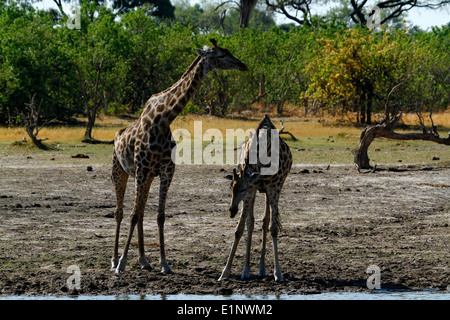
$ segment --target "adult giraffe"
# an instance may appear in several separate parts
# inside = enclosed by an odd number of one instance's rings
[[[156,176],[160,177],[159,205],[157,219],[159,233],[160,251],[160,263],[163,273],[172,273],[165,256],[164,237],[165,205],[168,190],[176,167],[171,158],[174,145],[170,125],[190,100],[201,81],[207,73],[215,68],[224,70],[235,69],[242,71],[247,71],[246,65],[236,58],[225,48],[220,48],[214,39],[210,39],[214,47],[210,48],[196,49],[198,56],[183,75],[180,80],[163,92],[150,96],[139,119],[128,127],[117,132],[114,141],[112,180],[114,184],[117,201],[115,210],[116,230],[114,249],[112,260],[112,268],[117,274],[124,272],[127,260],[127,255],[135,226],[138,225],[138,236],[139,260],[144,269],[152,269],[145,255],[143,235],[143,223],[144,209],[146,204],[151,183]],[[125,191],[129,175],[135,178],[135,194],[134,207],[131,214],[128,236],[122,256],[118,257],[118,247],[120,227],[123,215],[123,203]]]

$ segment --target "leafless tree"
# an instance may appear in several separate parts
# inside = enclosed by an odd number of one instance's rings
[[[450,3],[450,0],[434,0],[430,1],[410,0],[384,0],[386,1],[381,1],[376,4],[380,10],[385,9],[385,15],[383,19],[381,19],[380,24],[384,24],[392,19],[396,18],[410,10],[415,7],[422,8],[434,9],[438,9]],[[356,23],[367,27],[367,15],[368,11],[373,7],[373,3],[369,4],[367,0],[350,0],[351,8],[352,6],[353,11],[350,15],[352,20]]]
[[[330,3],[323,0],[265,0],[267,7],[273,11],[284,15],[289,19],[294,21],[301,25],[311,25],[311,6],[326,3]],[[419,8],[438,9],[450,4],[450,0],[433,0],[429,1],[419,0],[387,0],[376,3],[376,4],[381,11],[382,9],[384,14],[380,24],[384,24],[389,21],[400,16],[415,7]],[[350,17],[354,23],[367,27],[368,18],[374,3],[367,0],[348,0],[351,10]]]
[[[394,132],[394,127],[400,120],[402,116],[401,112],[390,116],[387,113],[380,124],[366,127],[361,133],[358,148],[353,150],[354,157],[354,161],[359,172],[360,169],[372,169],[369,162],[369,158],[367,152],[370,145],[375,138],[385,138],[399,140],[420,140],[431,141],[439,144],[450,145],[450,135],[445,138],[440,137],[437,131],[437,128],[434,124],[432,118],[432,112],[430,112],[429,116],[431,120],[431,128],[428,132],[424,124],[423,117],[420,113],[417,113],[422,132],[418,133],[398,133]]]
[[[48,139],[38,139],[37,137],[40,130],[43,126],[51,122],[52,121],[47,121],[39,126],[39,122],[41,121],[41,107],[42,101],[37,106],[35,100],[36,94],[33,94],[30,98],[30,102],[27,104],[25,113],[19,113],[23,121],[25,129],[27,133],[34,145],[43,150],[49,150],[48,146],[42,143],[44,141]]]
[[[311,9],[310,7],[313,1],[314,0],[265,0],[266,4],[268,8],[274,12],[279,13],[285,15],[289,19],[294,21],[302,25],[311,26]]]

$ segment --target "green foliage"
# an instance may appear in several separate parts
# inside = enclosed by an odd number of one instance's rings
[[[188,102],[188,103],[181,113],[181,115],[185,115],[190,113],[195,114],[202,114],[204,113],[204,109],[195,104],[191,101]]]
[[[374,32],[356,28],[349,28],[337,19],[327,24],[317,18],[311,27],[276,26],[267,14],[257,7],[253,13],[249,28],[238,30],[238,13],[229,9],[222,25],[214,6],[205,4],[191,6],[186,2],[180,1],[175,4],[175,19],[167,22],[149,15],[146,9],[131,10],[126,13],[118,13],[94,1],[81,1],[81,30],[68,28],[64,17],[33,9],[30,5],[12,1],[0,1],[0,125],[14,125],[21,121],[20,116],[34,94],[36,103],[41,105],[43,119],[49,120],[56,118],[67,123],[73,115],[91,112],[120,113],[138,113],[150,96],[163,90],[176,82],[196,57],[195,49],[209,44],[209,38],[216,38],[220,46],[226,47],[248,66],[248,72],[227,71],[211,72],[203,81],[195,96],[184,112],[226,114],[236,107],[250,107],[255,101],[280,106],[287,102],[293,105],[312,108],[318,106],[334,112],[357,111],[361,113],[384,112],[384,108],[420,111],[440,110],[448,107],[450,91],[448,77],[450,65],[450,25],[424,32],[416,29],[409,32],[401,30]]]
[[[240,14],[235,6],[237,5],[231,1],[219,7],[218,4],[225,3],[220,1],[210,2],[203,1],[202,5],[197,3],[191,6],[188,0],[179,0],[175,2],[175,23],[179,23],[189,28],[194,31],[207,32],[212,32],[218,30],[227,35],[237,33],[239,29]],[[257,6],[252,12],[249,23],[249,27],[263,31],[268,30],[275,26],[275,22],[271,14],[267,11]]]
[[[447,107],[443,93],[434,92],[430,86],[437,78],[431,73],[439,66],[438,61],[446,60],[442,56],[437,59],[430,57],[430,53],[437,49],[423,41],[415,41],[403,30],[388,31],[384,30],[378,33],[359,28],[353,28],[336,35],[332,38],[318,38],[321,48],[317,52],[318,58],[310,62],[305,70],[309,76],[311,83],[303,96],[327,106],[331,111],[359,111],[361,123],[370,123],[370,116],[372,112],[394,112],[398,110],[416,111],[418,106],[416,102],[420,101],[426,108]],[[448,70],[435,72],[448,75]],[[445,84],[445,76],[440,81]],[[442,100],[436,105],[438,97]],[[430,101],[426,102],[425,97]]]
[[[1,11],[0,20],[0,78],[0,123],[13,124],[12,120],[20,113],[24,111],[26,104],[30,102],[32,96],[36,94],[36,103],[41,106],[42,113],[49,119],[56,118],[65,120],[73,113],[68,110],[72,108],[74,97],[74,71],[63,45],[58,39],[59,30],[53,27],[53,22],[48,15],[40,11],[36,11],[31,7],[12,3]]]

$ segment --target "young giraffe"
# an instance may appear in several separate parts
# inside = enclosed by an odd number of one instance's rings
[[[159,233],[160,255],[160,264],[163,272],[172,273],[165,256],[164,239],[165,206],[167,193],[175,170],[175,165],[171,158],[174,145],[170,124],[182,110],[191,98],[203,77],[210,71],[215,68],[227,70],[232,69],[247,71],[246,65],[236,58],[225,48],[218,47],[215,40],[211,38],[214,47],[210,48],[205,46],[203,50],[197,49],[198,56],[178,82],[161,93],[150,96],[139,119],[128,127],[119,131],[115,136],[113,156],[112,180],[114,184],[117,201],[115,210],[116,230],[113,256],[112,261],[112,269],[118,274],[125,270],[127,255],[135,226],[138,225],[138,238],[139,260],[144,269],[152,269],[144,253],[143,228],[143,215],[151,183],[156,176],[160,177],[159,205],[157,219]],[[135,180],[135,195],[134,206],[130,219],[130,224],[127,241],[122,255],[119,260],[118,252],[119,232],[123,214],[123,203],[126,186],[129,176],[133,176]]]
[[[244,232],[244,224],[247,223],[248,236],[246,246],[246,255],[241,280],[250,277],[250,251],[252,234],[254,227],[254,217],[253,212],[256,190],[266,194],[266,200],[265,215],[263,221],[261,255],[258,275],[262,277],[266,276],[265,269],[266,234],[271,220],[270,232],[273,240],[274,256],[274,276],[276,281],[283,281],[278,259],[277,238],[280,224],[279,223],[278,201],[283,184],[292,166],[292,157],[289,146],[279,137],[279,157],[278,169],[276,173],[272,175],[264,175],[260,174],[265,166],[258,161],[256,164],[249,163],[252,143],[258,144],[258,153],[257,158],[260,159],[261,135],[261,130],[267,131],[267,151],[265,154],[270,156],[271,144],[271,129],[276,129],[267,115],[266,115],[257,128],[255,134],[243,145],[240,157],[240,163],[238,167],[238,172],[233,168],[233,174],[226,177],[232,181],[231,185],[232,195],[230,210],[230,217],[232,218],[236,215],[240,201],[243,201],[240,219],[235,232],[235,236],[231,251],[226,265],[219,279],[220,280],[228,278],[230,274],[230,270],[237,246]]]

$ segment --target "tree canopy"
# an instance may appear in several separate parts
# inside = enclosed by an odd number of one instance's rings
[[[309,26],[277,25],[264,6],[258,5],[253,9],[248,28],[240,28],[240,14],[235,10],[229,9],[224,20],[220,20],[221,11],[215,5],[203,3],[191,6],[187,1],[174,2],[173,20],[158,17],[142,7],[123,12],[100,3],[83,1],[81,5],[80,29],[67,27],[67,17],[43,10],[36,10],[28,3],[0,0],[0,125],[14,125],[22,123],[22,115],[31,101],[40,106],[42,122],[54,119],[68,124],[75,115],[83,115],[92,122],[98,113],[118,114],[123,113],[138,114],[148,98],[153,94],[162,91],[177,81],[196,56],[195,49],[208,45],[210,37],[215,37],[225,47],[247,64],[249,71],[245,73],[231,72],[211,73],[203,82],[185,112],[208,112],[225,115],[232,111],[250,108],[256,103],[274,107],[281,114],[286,103],[297,107],[299,112],[314,112],[321,110],[343,114],[356,111],[359,123],[371,123],[373,113],[392,112],[396,110],[429,111],[447,109],[449,102],[450,24],[424,32],[419,29],[399,29],[395,26],[386,26],[377,31],[357,26],[350,26],[337,20],[313,23]]]

